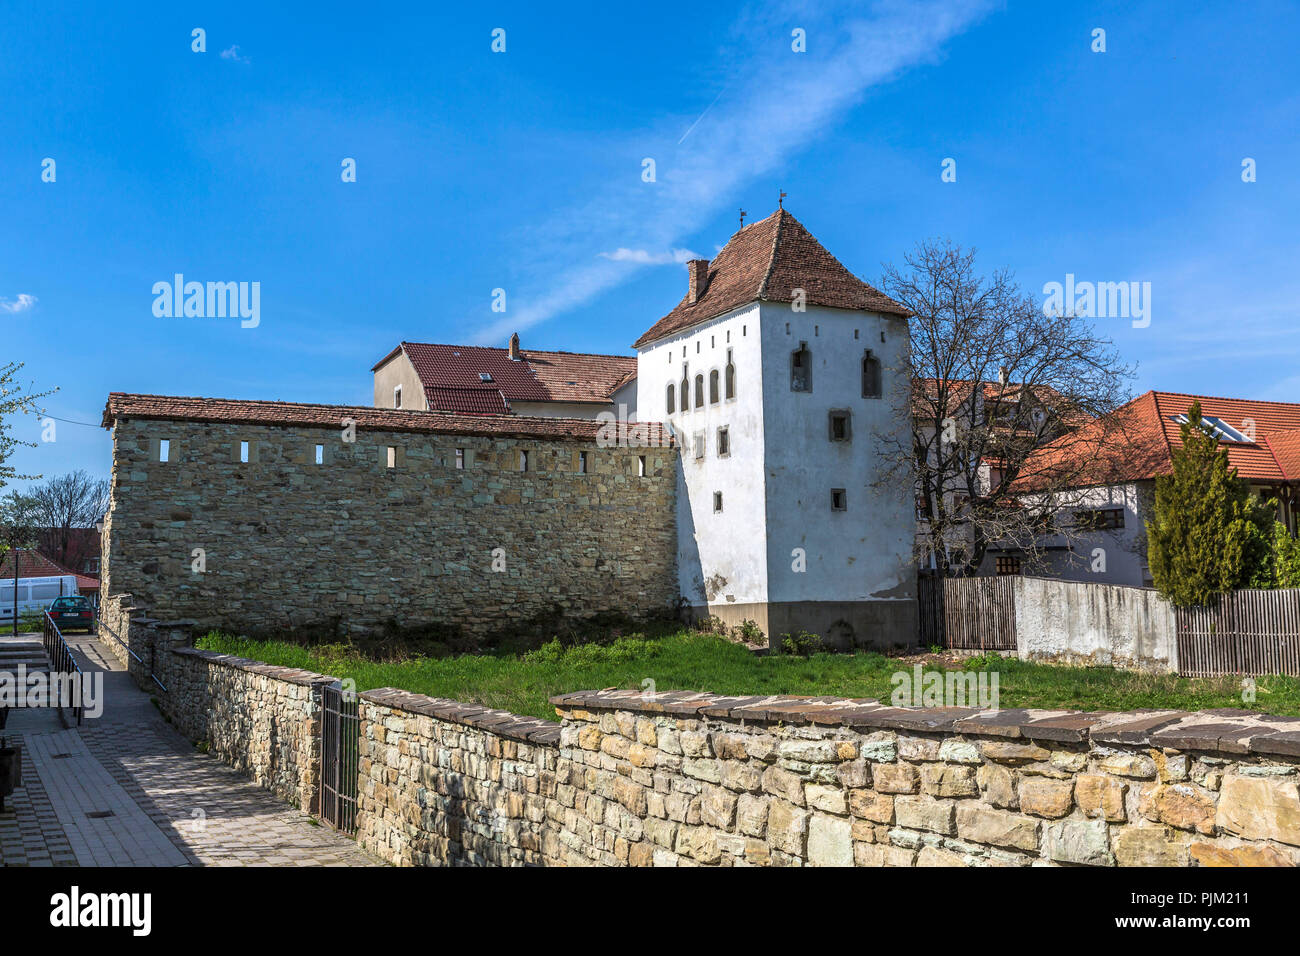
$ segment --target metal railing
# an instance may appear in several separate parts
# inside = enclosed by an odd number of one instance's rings
[[[97,634],[105,632],[124,648],[129,655],[147,671],[151,680],[163,691],[168,692],[166,688],[154,673],[151,666],[147,663],[103,621],[102,617],[97,617],[95,622]]]
[[[84,675],[61,632],[48,611],[43,611],[43,645],[50,664],[52,675],[69,678],[67,682],[60,681],[65,687],[68,682],[74,683],[77,700],[71,707],[77,725],[81,726],[84,710],[81,700],[84,683]],[[50,696],[58,701],[56,705],[61,713],[63,709],[62,696],[57,693],[54,681],[51,681]]]

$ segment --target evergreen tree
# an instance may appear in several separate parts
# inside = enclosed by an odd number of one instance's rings
[[[1239,479],[1215,433],[1203,424],[1199,402],[1194,402],[1181,429],[1182,447],[1172,454],[1173,473],[1157,478],[1152,520],[1147,522],[1149,563],[1156,588],[1178,606],[1212,604],[1220,594],[1242,587],[1271,586],[1272,516],[1270,507],[1251,495],[1245,482]]]

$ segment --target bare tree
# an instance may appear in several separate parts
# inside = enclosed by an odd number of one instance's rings
[[[31,413],[36,411],[36,402],[53,391],[33,393],[18,380],[18,372],[23,368],[23,363],[9,362],[0,364],[0,490],[11,479],[27,479],[40,476],[20,475],[7,462],[14,449],[19,446],[35,447],[34,443],[14,439],[9,431],[10,424],[8,417],[16,413]]]
[[[46,481],[31,488],[22,496],[29,504],[28,511],[38,530],[37,534],[40,550],[50,558],[74,570],[79,570],[93,548],[88,542],[89,535],[84,532],[101,519],[107,510],[110,486],[107,479],[95,479],[82,469]]]
[[[1110,340],[1098,336],[1088,322],[1072,315],[1050,315],[1002,269],[985,278],[976,272],[974,253],[943,239],[922,242],[904,259],[905,269],[885,265],[881,289],[914,313],[910,320],[911,346],[905,371],[913,384],[910,445],[887,449],[890,482],[914,468],[917,484],[918,558],[948,577],[975,573],[991,545],[1014,548],[1036,557],[1047,534],[1070,537],[1072,526],[1054,521],[1056,514],[1077,504],[1079,484],[1097,483],[1091,472],[1105,443],[1123,439],[1123,429],[1108,415],[1128,399],[1126,386],[1133,370],[1121,362]],[[1054,442],[1051,456],[1032,453],[1047,442]]]

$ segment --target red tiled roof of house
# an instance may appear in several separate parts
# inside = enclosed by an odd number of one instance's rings
[[[100,582],[98,578],[76,572],[37,551],[29,549],[23,549],[18,552],[18,578],[75,576],[78,591],[92,591],[100,589]],[[15,572],[14,552],[10,550],[0,558],[0,582],[7,580],[12,581]]]
[[[510,402],[564,402],[608,405],[614,390],[636,375],[636,358],[632,356],[521,350],[521,360],[511,360],[508,349],[501,348],[403,342],[372,369],[377,369],[403,350],[416,370],[432,409],[475,413],[508,411]],[[505,408],[493,407],[493,402],[479,394],[485,390],[497,391]]]
[[[1283,474],[1291,481],[1300,481],[1300,428],[1278,429],[1268,435],[1261,436],[1262,441],[1269,449]]]
[[[509,414],[511,410],[501,390],[491,386],[485,385],[480,387],[468,386],[463,387],[451,386],[429,386],[424,388],[429,411],[474,414]]]
[[[877,312],[907,317],[910,311],[852,274],[830,253],[786,210],[780,209],[772,215],[739,230],[709,264],[705,288],[694,303],[689,302],[689,294],[633,344],[637,348],[755,301],[794,302],[795,289],[803,289],[808,305]]]
[[[480,415],[334,405],[114,393],[110,393],[102,419],[103,428],[112,428],[118,418],[207,422],[215,423],[340,428],[345,417],[355,422],[358,428],[417,433],[551,440],[595,441],[604,423],[593,419],[548,418],[512,415]],[[669,431],[658,422],[635,423],[644,430],[646,443],[653,446],[672,444]]]
[[[1049,443],[1030,456],[1031,470],[1038,475],[1051,474],[1054,468],[1071,469],[1079,486],[1152,479],[1172,471],[1172,452],[1181,446],[1181,427],[1174,417],[1186,414],[1193,401],[1200,401],[1202,417],[1214,417],[1255,440],[1245,443],[1221,441],[1231,464],[1242,479],[1270,483],[1300,479],[1300,438],[1294,431],[1300,428],[1300,404],[1260,401],[1149,391],[1116,410],[1110,422],[1097,421],[1080,429],[1075,435]],[[1126,436],[1123,443],[1098,442],[1101,452],[1081,469],[1076,460],[1080,439],[1086,440],[1090,431],[1100,433],[1109,427]]]

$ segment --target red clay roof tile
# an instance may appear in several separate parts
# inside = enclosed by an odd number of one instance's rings
[[[807,304],[904,316],[910,315],[907,309],[856,277],[832,255],[786,210],[780,209],[772,215],[738,231],[710,263],[704,292],[692,304],[687,296],[634,343],[636,348],[755,301],[792,302],[797,288],[805,291]]]

